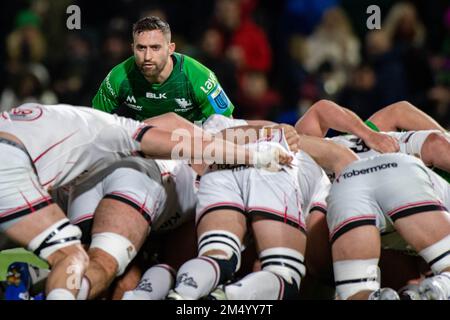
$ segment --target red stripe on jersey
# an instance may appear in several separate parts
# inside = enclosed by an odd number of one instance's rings
[[[34,158],[33,163],[35,163],[39,160],[47,153],[52,149],[62,143],[66,140],[71,137],[78,132],[76,131],[65,137],[61,140],[54,144],[48,148],[35,159]]]

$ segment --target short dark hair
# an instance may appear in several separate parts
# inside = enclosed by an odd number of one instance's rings
[[[146,31],[159,30],[170,39],[171,33],[170,27],[168,23],[160,18],[156,16],[149,16],[139,19],[133,26],[133,35],[136,33],[140,33]]]

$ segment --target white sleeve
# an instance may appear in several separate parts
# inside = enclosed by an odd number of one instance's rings
[[[240,119],[233,119],[222,115],[216,114],[212,115],[206,119],[202,126],[204,130],[212,134],[215,134],[225,129],[240,126],[244,126],[248,124],[246,120]]]

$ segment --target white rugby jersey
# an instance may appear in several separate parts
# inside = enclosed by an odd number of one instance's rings
[[[103,167],[107,164],[140,150],[140,139],[148,126],[140,122],[106,113],[90,108],[65,105],[44,105],[29,103],[0,114],[0,132],[5,132],[16,136],[24,145],[28,152],[35,167],[42,186],[47,189],[60,187],[70,182],[86,171],[92,171],[97,167]]]
[[[284,167],[284,170],[297,177],[298,183],[300,189],[301,207],[301,211],[305,214],[305,218],[313,210],[318,210],[326,213],[326,198],[328,195],[331,184],[329,179],[324,171],[309,155],[302,151],[293,154],[292,168]],[[246,125],[247,121],[240,119],[232,119],[219,115],[213,115],[206,120],[203,125],[203,129],[212,133],[216,133],[224,129]],[[262,138],[255,143],[248,145],[251,148],[255,148],[257,144],[262,145],[267,142],[270,143],[276,143],[280,145],[289,153],[289,147],[285,138],[282,134],[280,130],[271,130],[271,136]]]
[[[156,231],[166,231],[174,229],[189,220],[195,218],[195,209],[197,202],[197,195],[199,179],[196,172],[190,167],[186,161],[176,160],[155,160],[161,171],[161,177],[165,188],[167,192],[167,199],[164,211],[157,220],[152,223],[152,228]]]

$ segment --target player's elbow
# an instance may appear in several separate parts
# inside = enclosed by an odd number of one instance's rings
[[[348,148],[344,146],[336,144],[332,144],[334,145],[330,148],[331,153],[333,154],[332,157],[335,160],[331,162],[331,168],[336,174],[336,175],[340,174],[342,170],[353,162],[359,159],[357,155],[352,151]]]

